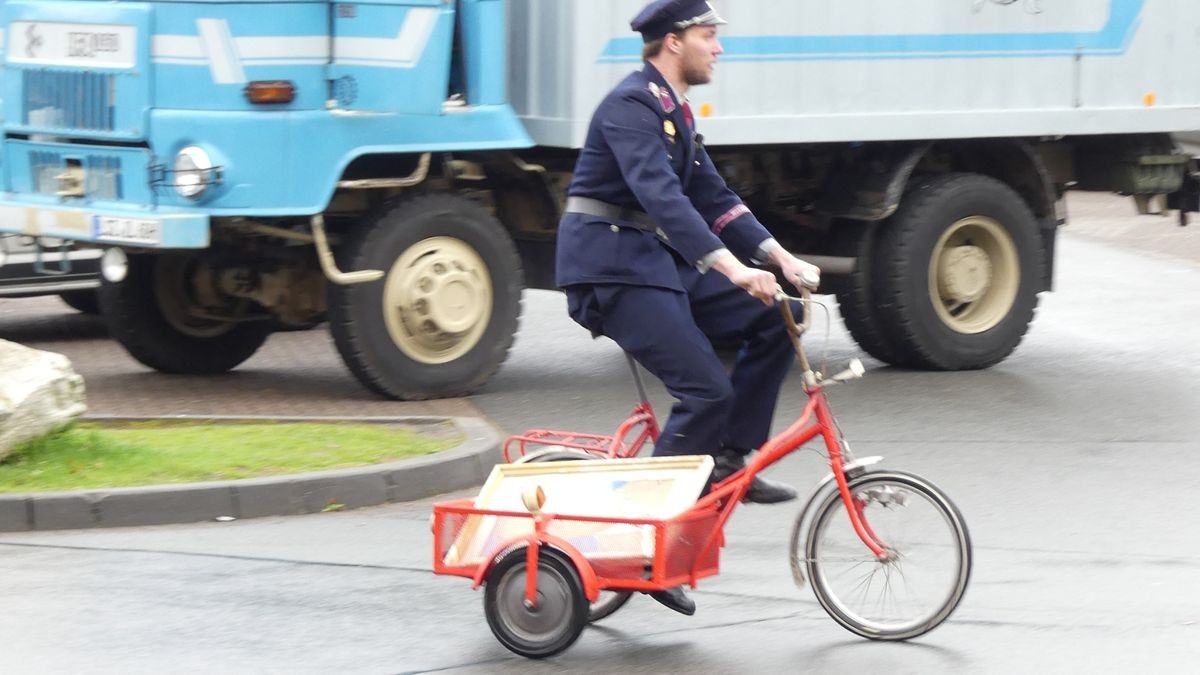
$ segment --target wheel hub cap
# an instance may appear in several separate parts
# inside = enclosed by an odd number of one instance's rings
[[[933,247],[928,273],[929,297],[938,318],[951,330],[964,334],[978,334],[993,328],[1007,317],[1015,304],[1020,283],[1020,259],[1015,243],[1006,228],[994,218],[978,215],[961,219],[948,227]]]
[[[480,304],[482,292],[471,273],[463,269],[459,261],[443,256],[430,256],[415,272],[418,278],[417,286],[411,294],[407,309],[418,317],[426,329],[451,336],[460,336],[477,323],[483,313]]]
[[[560,579],[555,575],[550,575],[539,569],[537,573],[537,604],[533,607],[527,606],[525,598],[525,568],[518,567],[505,578],[501,593],[504,614],[503,618],[512,630],[529,639],[536,639],[559,632],[569,617],[570,607],[570,598]]]
[[[417,243],[402,254],[389,272],[384,291],[384,311],[389,333],[397,346],[407,355],[417,361],[433,364],[444,363],[459,358],[478,343],[491,317],[492,288],[487,267],[472,247],[461,240],[449,237],[434,237]]]
[[[956,247],[946,253],[942,258],[939,271],[941,284],[947,295],[947,299],[963,303],[975,301],[990,287],[992,279],[992,265],[986,251],[978,246],[965,245]]]

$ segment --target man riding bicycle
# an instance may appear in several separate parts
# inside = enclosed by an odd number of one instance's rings
[[[571,317],[596,335],[607,335],[662,381],[677,400],[655,446],[655,456],[712,454],[715,462],[711,483],[721,480],[745,466],[746,455],[767,440],[779,391],[793,358],[792,346],[772,304],[779,289],[775,275],[751,264],[772,262],[792,284],[816,286],[820,270],[785,251],[720,176],[695,131],[695,118],[686,95],[691,86],[710,83],[721,48],[715,27],[727,23],[703,0],[655,0],[634,17],[630,27],[643,35],[645,68],[629,75],[604,99],[594,115],[570,185],[557,243],[557,284],[566,291]],[[745,501],[775,503],[794,499],[797,491],[786,485],[755,477]],[[713,350],[712,339],[735,339],[741,344],[732,372],[728,374]],[[665,605],[686,614],[694,613],[694,604],[679,587],[652,595]]]

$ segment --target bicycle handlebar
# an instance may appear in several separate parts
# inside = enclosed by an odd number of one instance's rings
[[[805,386],[807,390],[818,386],[819,376],[811,368],[801,341],[802,335],[811,327],[812,313],[811,291],[806,287],[802,287],[800,297],[794,298],[782,292],[778,293],[775,298],[792,342],[802,367]],[[865,371],[860,359],[852,359],[847,369],[822,381],[826,386],[862,377]],[[797,325],[789,300],[796,300],[804,303],[802,321]]]
[[[811,368],[801,341],[802,334],[811,326],[812,315],[811,306],[811,294],[808,288],[800,287],[801,297],[796,299],[807,305],[801,309],[803,318],[800,324],[795,321],[790,302],[793,298],[781,291],[776,296],[776,301],[779,308],[789,335],[802,367],[805,386],[806,390],[817,385],[816,380]]]
[[[802,323],[797,324],[788,301],[794,299],[806,304],[811,300],[811,291],[806,287],[802,287],[800,298],[794,298],[781,291],[775,295],[775,299],[780,308],[785,324],[792,335],[799,337],[811,326],[812,314],[808,307],[804,307]]]

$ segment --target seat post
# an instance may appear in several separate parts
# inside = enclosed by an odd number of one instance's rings
[[[625,352],[626,359],[630,367],[641,403],[649,403],[648,398],[640,372],[639,366],[631,354]]]

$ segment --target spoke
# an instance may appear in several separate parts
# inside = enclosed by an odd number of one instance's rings
[[[905,585],[910,600],[916,604],[919,608],[923,610],[927,608],[928,604],[920,600],[913,592],[915,585],[909,581],[903,569],[898,564],[896,567],[896,571]]]
[[[840,578],[848,573],[855,571],[858,568],[867,563],[873,561],[861,561],[849,567],[844,568],[835,575],[832,579],[836,579]]]
[[[816,562],[820,564],[837,562],[846,563],[850,563],[852,562],[858,564],[876,562],[876,558],[872,555],[869,559],[861,556],[849,556],[844,558],[824,557],[813,559],[806,559],[810,562]]]
[[[865,609],[865,605],[869,600],[871,587],[878,569],[873,569],[869,574],[865,575],[864,579],[851,590],[855,590],[859,588],[863,588],[861,605],[859,606]]]
[[[892,590],[891,577],[891,571],[890,566],[884,566],[884,593],[881,594],[880,614],[880,618],[888,616],[887,611],[887,601],[891,595]]]
[[[862,523],[886,549],[887,561],[881,561],[863,547],[863,543],[846,519],[836,517],[845,510],[831,506],[820,519],[815,536],[820,548],[806,562],[814,564],[823,602],[830,601],[854,623],[868,631],[897,634],[921,628],[953,595],[956,571],[964,562],[955,556],[961,547],[954,542],[956,535],[953,524],[934,497],[898,481],[886,480],[862,482],[854,491]]]

